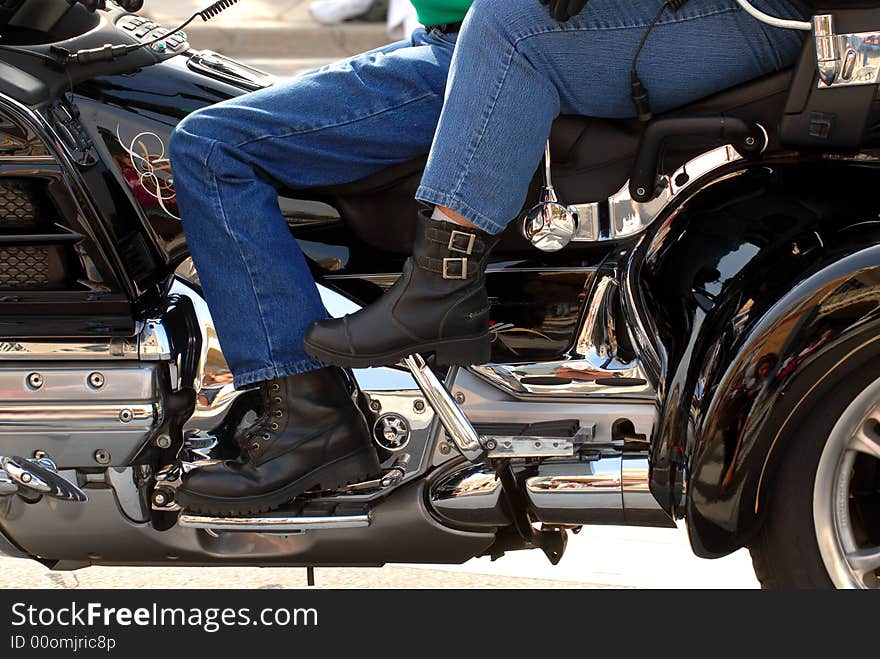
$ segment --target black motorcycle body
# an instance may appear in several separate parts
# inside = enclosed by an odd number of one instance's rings
[[[80,489],[87,502],[30,488],[8,468],[0,483],[0,550],[64,568],[98,564],[380,565],[387,562],[450,563],[534,547],[558,561],[567,529],[587,524],[669,525],[684,517],[697,555],[716,558],[750,544],[761,529],[780,467],[798,446],[797,423],[819,380],[876,364],[880,262],[880,160],[872,155],[874,106],[867,102],[857,147],[799,145],[801,116],[812,113],[815,51],[808,45],[801,65],[658,118],[654,138],[639,122],[560,117],[551,136],[556,191],[580,213],[580,232],[561,252],[539,252],[523,236],[517,221],[508,229],[488,271],[495,337],[492,363],[443,373],[445,387],[482,437],[514,447],[506,458],[496,447],[473,461],[463,457],[419,381],[399,367],[356,373],[388,481],[311,497],[270,518],[207,521],[173,506],[173,483],[197,460],[230,456],[235,428],[251,412],[248,392],[235,392],[192,266],[176,205],[167,145],[176,124],[194,110],[272,84],[270,77],[218,55],[193,51],[182,34],[175,45],[149,46],[118,60],[60,68],[26,53],[0,50],[0,384],[0,455],[47,462],[56,476]],[[414,192],[424,161],[413,161],[351,184],[321,190],[281,191],[280,204],[313,269],[331,313],[340,313],[376,299],[396,278],[411,240]],[[5,43],[53,57],[53,46],[72,50],[151,39],[160,29],[115,6],[95,13],[61,0],[38,12],[32,0],[0,8]],[[381,421],[392,415],[406,424],[404,448],[382,444]],[[838,26],[877,27],[873,10],[840,12]],[[572,444],[569,454],[521,448],[542,439]],[[841,89],[847,109],[877,86]],[[743,133],[715,131],[721,116],[746,122]],[[763,153],[753,152],[755,125],[767,131]],[[651,140],[666,140],[661,158],[644,156],[658,150]],[[696,130],[683,140],[675,136],[681,125]]]

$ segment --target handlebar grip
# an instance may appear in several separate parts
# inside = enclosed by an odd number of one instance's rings
[[[734,117],[718,116],[705,117],[660,119],[652,122],[646,127],[640,143],[629,186],[631,198],[638,202],[646,202],[655,198],[658,193],[661,150],[667,140],[678,138],[694,138],[704,141],[716,141],[722,144],[731,144],[739,153],[745,157],[759,153],[767,146],[766,134],[758,124]]]

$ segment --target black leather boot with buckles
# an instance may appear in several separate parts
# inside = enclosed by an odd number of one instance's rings
[[[364,418],[354,402],[342,371],[334,366],[260,383],[264,413],[246,433],[243,443],[246,459],[221,462],[193,469],[183,479],[174,500],[186,510],[222,516],[258,513],[274,509],[313,489],[332,490],[377,476],[380,466]]]
[[[486,232],[432,219],[423,211],[420,215],[412,257],[406,261],[401,278],[379,300],[350,316],[319,321],[310,328],[304,342],[307,353],[326,362],[353,368],[375,367],[394,364],[412,353],[434,353],[440,365],[467,365],[484,363],[490,359],[489,306],[485,283],[485,272],[490,251],[500,239]]]

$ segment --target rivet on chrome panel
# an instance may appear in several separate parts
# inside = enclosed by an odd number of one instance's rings
[[[39,389],[43,386],[44,382],[43,376],[39,373],[34,372],[28,375],[27,380],[28,386],[33,389]]]
[[[100,389],[105,383],[105,379],[102,373],[98,372],[92,372],[88,377],[88,382],[91,387],[95,389]]]
[[[119,412],[119,420],[124,423],[127,423],[133,420],[134,415],[131,409],[126,408]]]

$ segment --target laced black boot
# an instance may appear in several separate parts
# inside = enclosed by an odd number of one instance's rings
[[[192,470],[184,478],[176,494],[176,501],[186,510],[222,516],[258,513],[274,509],[313,489],[335,489],[351,483],[364,481],[379,474],[379,462],[362,415],[354,403],[342,372],[333,367],[260,383],[264,404],[263,414],[244,436],[246,459],[217,463]]]
[[[381,299],[350,316],[319,321],[310,328],[304,342],[306,352],[326,362],[348,367],[360,368],[390,365],[411,354],[434,352],[440,365],[467,365],[484,363],[490,359],[489,305],[484,276],[490,250],[498,243],[498,238],[478,229],[470,229],[452,223],[432,220],[423,211],[420,216],[412,257],[405,262],[402,276]]]

